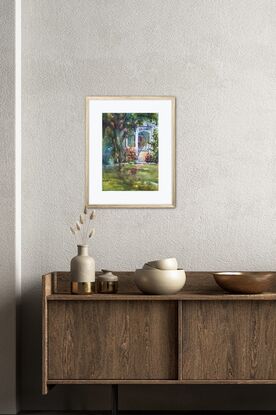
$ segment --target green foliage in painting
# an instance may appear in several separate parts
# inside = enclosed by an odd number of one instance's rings
[[[108,191],[142,191],[140,190],[149,191],[154,191],[158,190],[158,165],[154,164],[141,164],[137,165],[125,164],[119,170],[119,166],[111,166],[104,169],[103,174],[103,190]]]
[[[151,143],[152,151],[152,160],[154,163],[158,163],[158,130],[156,127],[153,132],[153,139]]]

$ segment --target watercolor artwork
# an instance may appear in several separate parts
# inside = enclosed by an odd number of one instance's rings
[[[158,191],[158,113],[102,113],[102,120],[102,191]]]
[[[109,208],[131,207],[135,208],[144,207],[175,207],[175,99],[171,97],[86,97],[86,203],[88,207]]]

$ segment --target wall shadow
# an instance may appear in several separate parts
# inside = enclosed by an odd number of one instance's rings
[[[11,284],[2,284],[0,296],[0,326],[1,330],[0,339],[0,380],[1,384],[0,391],[0,413],[13,414],[16,412],[16,302],[14,284],[14,276],[12,271],[9,276],[12,282]]]

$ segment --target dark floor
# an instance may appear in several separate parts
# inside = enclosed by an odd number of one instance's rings
[[[170,411],[172,412],[166,411],[119,411],[119,415],[276,415],[276,410],[274,411]],[[111,411],[20,411],[18,415],[111,415]]]

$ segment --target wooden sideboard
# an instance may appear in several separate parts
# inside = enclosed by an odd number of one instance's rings
[[[47,395],[49,386],[60,384],[156,384],[241,383],[253,384],[260,383],[276,384],[276,287],[272,287],[274,292],[254,295],[235,295],[226,293],[218,287],[209,273],[187,273],[187,283],[181,292],[175,295],[162,296],[156,295],[144,295],[138,291],[133,282],[132,273],[116,272],[120,279],[118,294],[95,294],[87,296],[55,293],[57,277],[67,285],[70,273],[51,273],[43,276],[43,339],[42,392]]]

